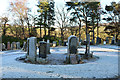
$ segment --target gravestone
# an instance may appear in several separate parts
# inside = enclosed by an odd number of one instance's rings
[[[7,50],[10,50],[11,49],[10,42],[7,42]]]
[[[23,44],[23,48],[21,48],[25,51],[27,51],[27,43],[25,41]]]
[[[51,41],[47,40],[47,54],[50,54],[50,42]]]
[[[46,58],[47,52],[47,43],[43,41],[40,41],[39,44],[39,57],[44,58]]]
[[[53,41],[53,47],[56,47],[57,44],[56,41]]]
[[[20,42],[16,42],[17,49],[21,49],[20,44]]]
[[[59,46],[62,46],[62,42],[63,41],[59,40]]]
[[[87,46],[87,50],[88,54],[87,52],[88,56],[90,53],[90,36],[91,35],[87,34],[87,38],[88,42]]]
[[[16,42],[12,42],[11,45],[11,49],[14,50],[16,49]]]
[[[36,61],[37,53],[37,46],[36,48],[37,38],[35,37],[31,37],[27,40],[29,40],[29,44],[28,42],[29,46],[28,49],[29,47],[28,51],[29,50],[28,54],[29,54],[27,58],[33,63],[37,62]]]
[[[72,35],[68,38],[68,41],[67,52],[68,54],[66,58],[66,63],[77,64],[78,62],[78,57],[76,56],[78,56],[77,52],[78,40],[76,36]]]
[[[113,37],[111,41],[111,45],[114,45],[115,43],[115,37]]]
[[[78,40],[76,36],[71,35],[68,39],[68,47],[67,45],[68,49],[67,50],[69,54],[77,54],[77,52]]]
[[[6,50],[6,46],[3,42],[2,44],[2,51],[5,50]]]
[[[107,36],[106,38],[106,44],[110,43],[109,42],[109,38]]]
[[[120,46],[120,40],[118,40],[116,45],[119,46]]]

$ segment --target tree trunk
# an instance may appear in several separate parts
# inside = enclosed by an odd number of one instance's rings
[[[95,26],[94,25],[94,18],[92,18],[93,28],[93,41],[92,41],[94,46],[95,42],[94,31]]]
[[[88,31],[87,33],[88,29],[87,22],[87,17],[85,17],[86,25],[86,46],[85,57],[88,58]]]
[[[63,28],[61,28],[61,38],[62,44],[64,39],[63,36],[64,38],[63,32]]]
[[[45,32],[44,36],[46,36],[46,26],[44,26],[44,34]]]

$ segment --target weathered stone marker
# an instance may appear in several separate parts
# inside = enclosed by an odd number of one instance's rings
[[[57,45],[56,41],[53,41],[53,47],[56,47],[56,43]]]
[[[3,42],[2,44],[2,51],[5,50],[6,50],[6,46]]]
[[[29,40],[29,45],[28,49],[29,47],[28,51],[29,49],[28,55],[29,53],[28,59],[33,63],[37,62],[36,61],[37,53],[37,46],[36,48],[37,38],[35,37],[30,37]]]
[[[78,40],[76,36],[71,35],[68,39],[68,47],[67,45],[68,49],[67,50],[69,54],[77,54],[77,52]]]
[[[10,42],[7,42],[7,50],[10,50],[11,49]]]
[[[16,49],[16,42],[12,42],[11,45],[11,49],[14,50]]]
[[[68,56],[66,58],[66,63],[77,64],[78,62],[78,57],[76,56],[78,56],[77,52],[78,46],[77,48],[78,44],[78,40],[76,36],[71,35],[68,39],[68,44],[67,48],[68,46],[67,50]]]
[[[39,44],[39,57],[44,58],[46,58],[47,52],[47,43],[43,41],[40,41]]]
[[[23,48],[21,48],[25,51],[27,51],[27,43],[25,41],[23,44]]]
[[[16,42],[17,49],[21,49],[20,44],[20,42]]]

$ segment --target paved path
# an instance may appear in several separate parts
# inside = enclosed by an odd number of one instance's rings
[[[105,78],[109,77],[110,78],[114,77],[118,75],[118,53],[117,46],[110,48],[110,46],[108,46],[104,48],[102,48],[102,44],[101,46],[91,46],[91,51],[93,51],[95,56],[97,56],[100,58],[96,61],[83,64],[71,65],[40,65],[25,63],[24,63],[14,60],[18,57],[26,55],[24,54],[26,53],[21,51],[21,50],[9,52],[7,51],[0,52],[0,56],[2,60],[2,61],[0,60],[2,63],[2,67],[0,67],[0,71],[2,71],[2,77],[5,78],[62,78],[60,77],[67,78],[94,78],[92,77],[101,78]],[[62,55],[62,53],[66,53],[67,51],[66,47],[62,47],[55,49],[56,48],[51,48],[51,53],[59,53],[59,51]],[[84,48],[82,48],[78,50],[80,51],[84,51]],[[58,55],[57,57],[59,57]]]

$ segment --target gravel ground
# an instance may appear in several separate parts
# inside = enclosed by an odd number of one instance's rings
[[[99,59],[93,62],[89,62],[84,64],[68,65],[40,65],[25,63],[20,62],[15,60],[17,57],[24,56],[26,52],[20,51],[22,50],[12,51],[4,51],[0,52],[0,59],[2,66],[0,66],[0,70],[2,73],[0,72],[0,76],[1,74],[2,78],[62,78],[60,77],[65,78],[112,78],[118,76],[118,48],[117,46],[109,45],[101,45],[97,46],[91,46],[91,51],[92,51],[94,55],[99,57]],[[51,54],[58,54],[58,55],[51,57],[60,57],[59,54],[67,53],[67,48],[65,47],[60,47],[52,48],[51,46]],[[84,48],[80,48],[79,51],[80,52],[84,52],[85,50]],[[85,47],[84,45],[83,47]]]

